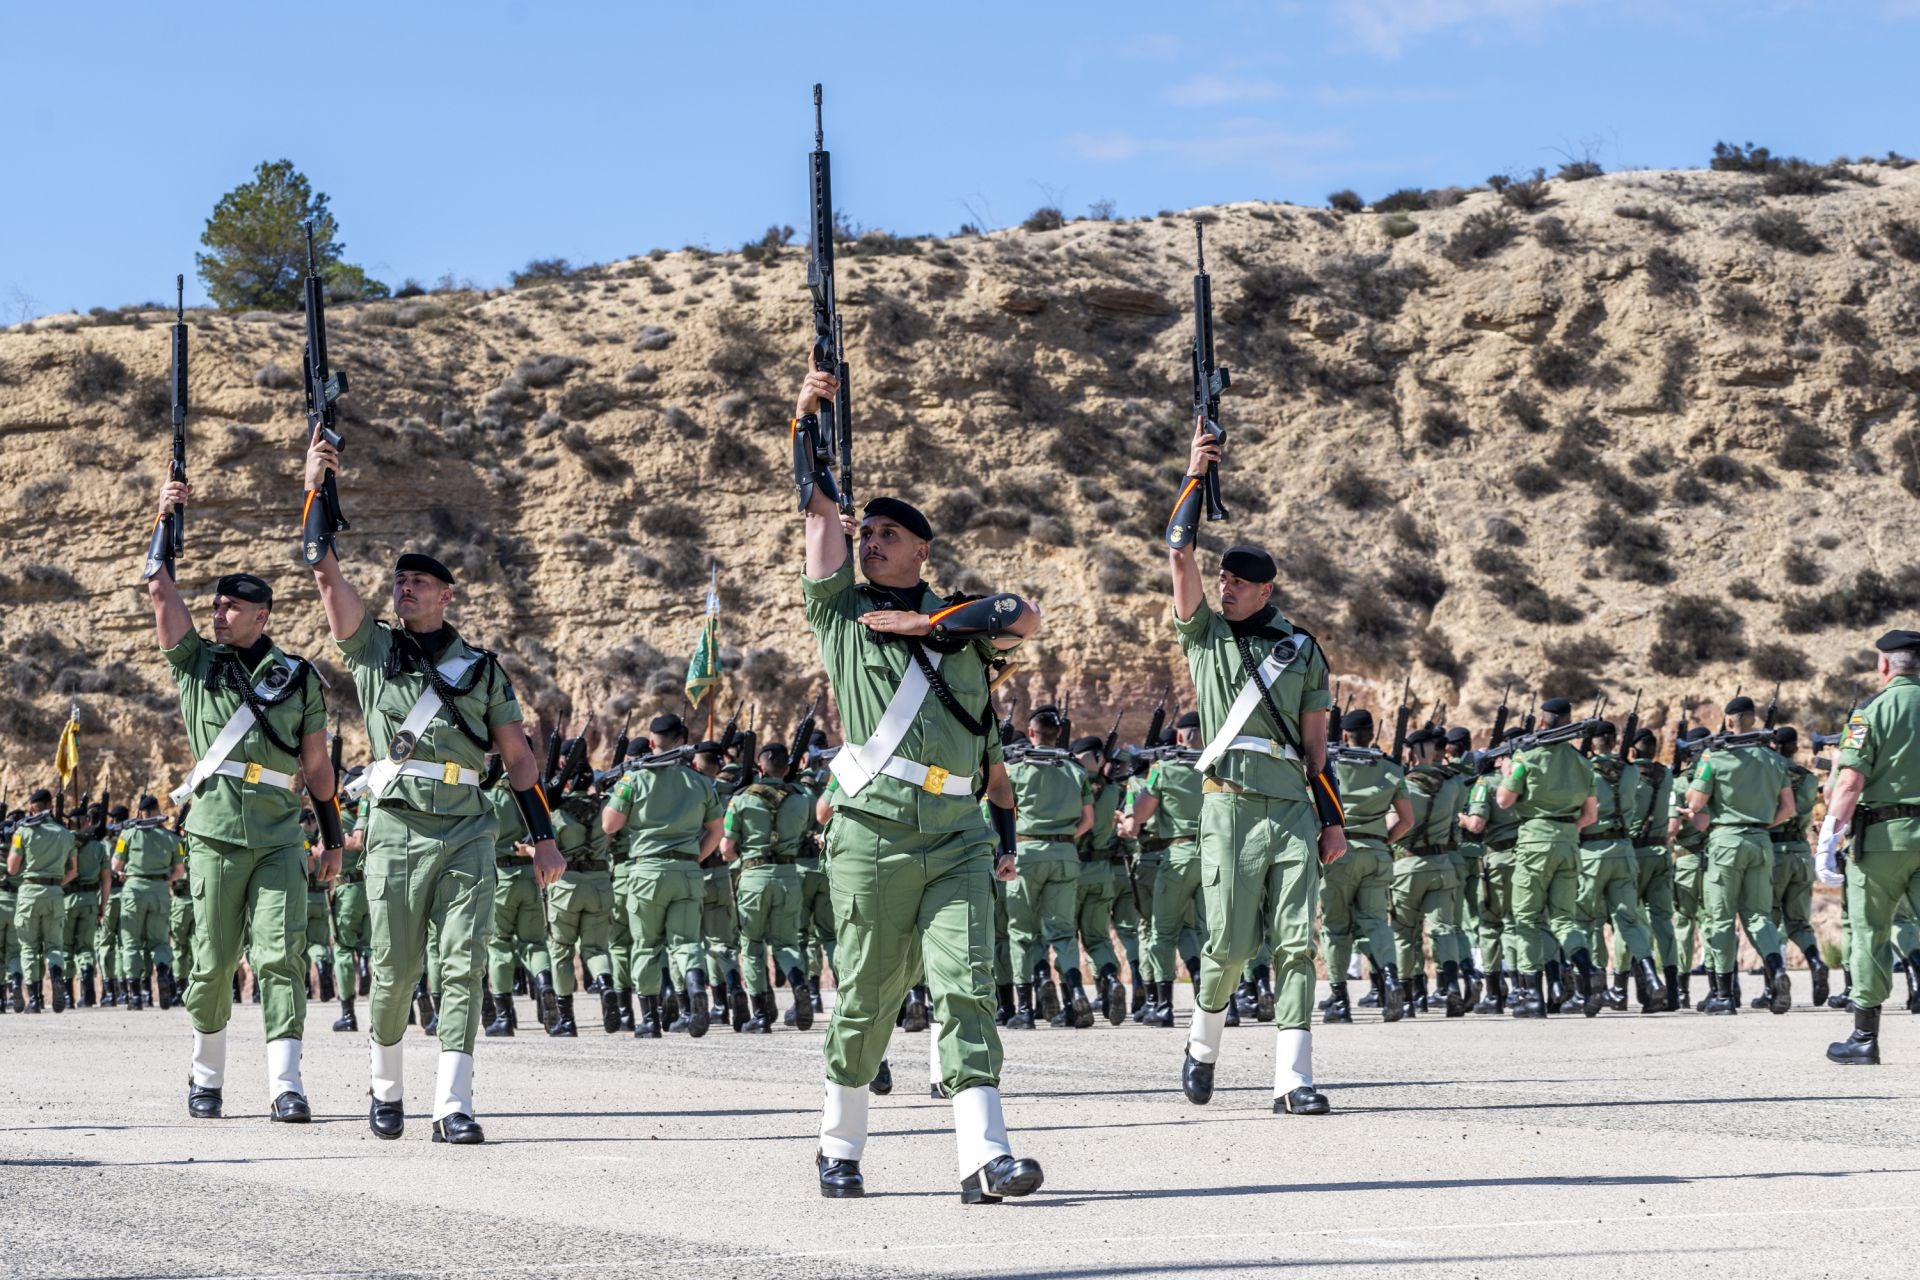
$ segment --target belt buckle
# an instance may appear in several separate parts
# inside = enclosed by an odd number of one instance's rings
[[[460,780],[461,767],[455,762],[450,761],[443,764],[442,776],[444,783],[448,785],[457,785]]]
[[[937,766],[928,766],[926,776],[921,788],[931,794],[939,795],[944,793],[944,787],[950,776],[948,769]]]
[[[262,766],[256,762],[246,763],[243,773],[243,781],[250,784],[256,784],[261,780]]]

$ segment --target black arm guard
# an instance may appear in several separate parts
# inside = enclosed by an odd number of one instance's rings
[[[1015,856],[1017,841],[1016,810],[1011,807],[1003,807],[989,801],[989,810],[996,839],[996,858]]]
[[[799,510],[807,511],[816,488],[820,489],[837,507],[842,504],[827,460],[829,456],[822,443],[820,419],[812,414],[793,420],[791,431],[792,453],[795,480],[799,495]]]
[[[529,840],[534,843],[556,839],[548,803],[538,782],[534,786],[526,789],[514,788],[514,794],[528,831]]]
[[[336,796],[323,799],[314,798],[313,805],[321,837],[322,849],[338,849],[344,846],[344,830]]]
[[[931,615],[933,630],[930,638],[938,640],[951,636],[997,635],[1005,631],[1027,611],[1021,598],[1010,593],[999,593],[990,596],[967,600],[949,606]]]
[[[1344,825],[1344,812],[1335,778],[1331,771],[1324,768],[1310,783],[1310,789],[1319,824],[1322,828]]]
[[[1204,484],[1201,477],[1189,476],[1183,479],[1180,493],[1166,526],[1165,541],[1169,547],[1176,550],[1193,545],[1195,529],[1199,520]]]

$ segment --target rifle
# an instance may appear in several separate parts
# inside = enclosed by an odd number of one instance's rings
[[[1219,422],[1221,394],[1230,386],[1230,370],[1216,365],[1210,279],[1204,264],[1204,227],[1196,222],[1196,273],[1194,277],[1195,326],[1191,354],[1194,415],[1210,437],[1223,445],[1225,432]],[[1206,519],[1211,522],[1228,520],[1229,514],[1223,504],[1218,465],[1210,462],[1203,477],[1187,479],[1165,533],[1169,546],[1177,548],[1190,540],[1199,505],[1204,497]]]
[[[1072,729],[1072,721],[1070,711],[1070,695],[1062,695],[1058,737],[1058,741],[1061,747],[1070,749],[1073,740]]]
[[[176,275],[176,321],[171,327],[171,400],[172,446],[169,481],[186,482],[186,433],[188,369],[188,340],[184,317],[184,276]],[[176,505],[158,518],[147,553],[144,577],[149,581],[164,568],[170,579],[174,578],[178,556],[183,552],[184,510]]]
[[[1638,707],[1640,703],[1641,691],[1636,689],[1633,703],[1624,723],[1622,736],[1620,740],[1622,758],[1630,756],[1639,728]]]
[[[1503,688],[1502,700],[1497,708],[1488,742],[1489,747],[1496,746],[1504,738],[1509,714],[1508,700],[1511,684],[1510,679]]]
[[[1492,760],[1535,747],[1575,741],[1584,738],[1590,738],[1597,727],[1595,718],[1568,723],[1530,733],[1524,733],[1507,743],[1499,744],[1488,749],[1487,757]]]
[[[1527,710],[1522,721],[1522,733],[1529,734],[1534,732],[1537,721],[1535,711],[1535,705],[1537,701],[1537,693],[1531,694]]]
[[[834,400],[822,404],[815,419],[802,419],[793,434],[794,467],[801,489],[801,510],[805,510],[816,484],[825,483],[827,496],[836,502],[844,515],[854,511],[849,369],[845,359],[841,316],[838,310],[833,254],[835,223],[830,186],[830,155],[824,146],[821,84],[813,85],[816,130],[814,148],[809,157],[811,219],[807,278],[815,336],[812,352],[813,368],[834,374],[839,384]],[[832,471],[836,453],[840,462],[837,486]]]
[[[1408,728],[1413,712],[1408,700],[1410,696],[1410,672],[1403,683],[1403,688],[1396,714],[1395,726],[1390,756],[1396,764],[1402,764]]]
[[[1593,738],[1606,702],[1604,692],[1596,697],[1595,705],[1586,722],[1587,730],[1581,737],[1579,749],[1582,755],[1591,756],[1593,748]]]
[[[1103,757],[1105,761],[1111,762],[1117,745],[1117,737],[1121,719],[1121,713],[1116,713],[1116,717],[1110,730],[1103,743]]]
[[[782,780],[788,783],[794,782],[801,772],[804,755],[814,731],[820,698],[817,693],[796,726],[790,742],[788,764]]]
[[[1170,695],[1171,687],[1170,683],[1164,686],[1158,702],[1151,716],[1144,746],[1150,750],[1159,746],[1159,739],[1164,729],[1167,716],[1167,701]]]
[[[593,713],[590,711],[582,731],[568,743],[563,764],[558,775],[549,784],[548,791],[556,800],[563,795],[577,774],[587,767],[587,741],[593,720]]]
[[[624,717],[621,731],[615,741],[614,748],[614,759],[610,768],[611,772],[621,769],[631,743],[629,731],[631,714],[630,710]]]
[[[562,751],[563,741],[560,729],[557,725],[548,735],[546,757],[541,775],[544,787],[551,798],[554,794],[554,780],[558,774]]]
[[[738,726],[738,715],[736,709],[724,726],[721,737],[718,741],[723,764],[726,755],[735,747],[740,737]]]
[[[338,450],[343,442],[337,431],[337,401],[349,389],[345,373],[329,371],[324,312],[324,288],[314,260],[313,223],[305,225],[308,263],[304,287],[306,340],[303,363],[309,438],[314,434]],[[303,561],[310,566],[317,564],[332,545],[335,534],[351,527],[340,509],[335,475],[330,471],[325,474],[318,490],[307,493],[303,518],[302,551]]]
[[[337,799],[342,784],[341,779],[343,769],[343,742],[340,732],[339,718],[336,712],[330,749],[330,761],[335,781],[335,794]]]
[[[1721,728],[1721,732],[1725,733],[1729,717],[1723,712],[1723,720]],[[1741,690],[1742,686],[1737,686],[1733,696],[1736,700],[1741,694]]]
[[[1766,729],[1772,730],[1775,726],[1778,710],[1778,696],[1781,686],[1780,682],[1776,682],[1776,686],[1770,698],[1764,713],[1763,724]]]

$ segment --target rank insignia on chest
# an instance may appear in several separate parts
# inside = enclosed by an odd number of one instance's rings
[[[288,669],[281,665],[276,664],[269,669],[262,679],[263,684],[270,694],[276,694],[286,687],[290,678]]]
[[[390,744],[388,754],[390,760],[395,763],[404,763],[411,758],[417,747],[417,736],[410,731],[402,730],[396,733]]]

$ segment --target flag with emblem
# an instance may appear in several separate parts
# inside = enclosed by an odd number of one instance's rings
[[[79,728],[76,703],[70,707],[70,716],[59,737],[54,764],[62,789],[69,785],[79,765],[78,746]]]
[[[717,587],[717,565],[712,570],[700,634],[690,660],[684,686],[686,699],[696,707],[719,685],[721,677],[717,639],[717,621],[719,606]]]

